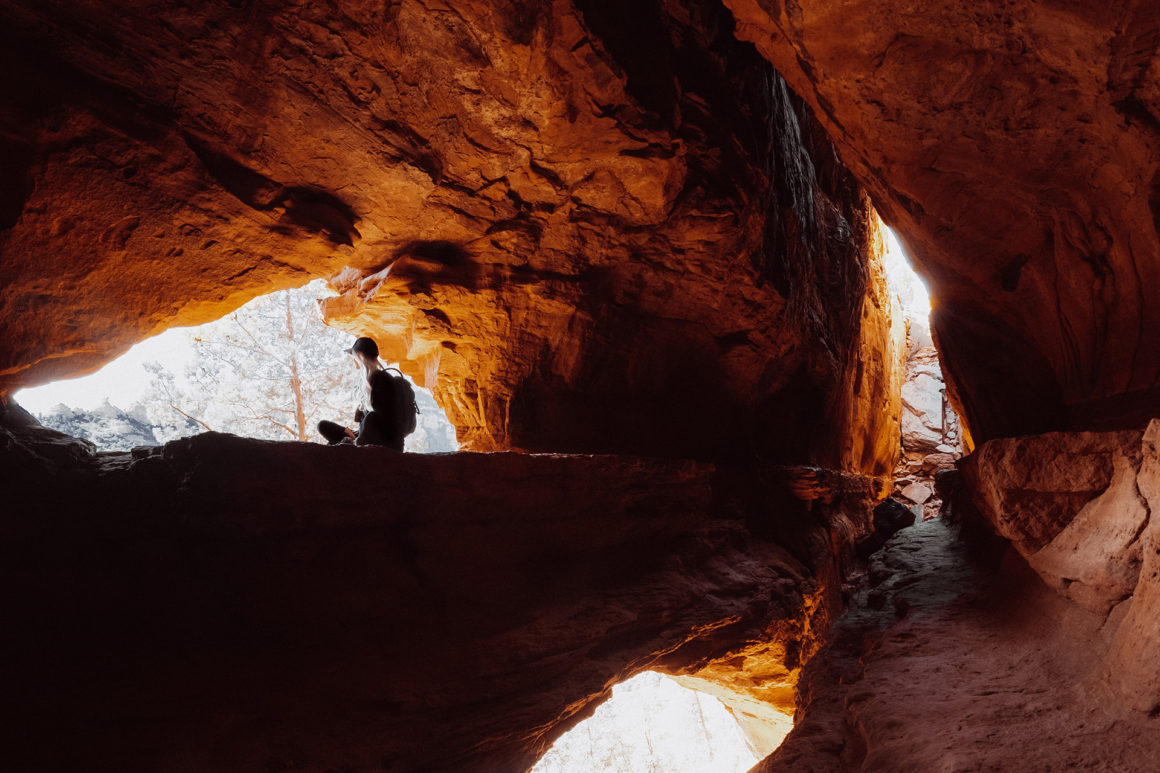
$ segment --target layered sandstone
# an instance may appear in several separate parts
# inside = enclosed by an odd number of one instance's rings
[[[1160,406],[1160,307],[1152,301],[1160,290],[1160,187],[1160,6],[1150,0],[1122,0],[1108,4],[849,2],[839,4],[724,0],[737,16],[739,37],[752,41],[810,104],[849,167],[868,188],[884,217],[899,233],[931,286],[935,308],[931,320],[953,400],[978,440],[1059,429],[1122,429],[1142,426]]]
[[[104,4],[7,0],[0,5],[4,39],[3,167],[19,182],[2,202],[0,280],[0,391],[93,369],[144,336],[218,317],[254,295],[324,276],[343,294],[324,309],[331,323],[379,338],[385,352],[436,394],[470,448],[625,452],[704,457],[754,450],[769,458],[886,473],[895,459],[899,336],[874,259],[876,227],[866,198],[802,103],[752,48],[735,40],[727,10],[690,2],[608,4],[559,0],[544,4],[405,2],[288,3],[272,8],[246,2],[191,6],[173,0]]]
[[[702,463],[621,457],[506,454],[410,455],[378,449],[257,441],[212,433],[137,452],[93,455],[84,443],[34,425],[11,408],[0,431],[5,499],[0,569],[7,592],[1,602],[5,624],[5,766],[13,770],[189,770],[345,769],[518,771],[527,769],[555,737],[592,710],[616,682],[648,668],[678,675],[723,698],[743,718],[757,747],[770,749],[765,721],[793,713],[795,683],[840,605],[841,572],[856,539],[870,528],[871,481],[847,474],[767,469],[761,476]],[[809,489],[808,504],[793,494],[795,487]]]

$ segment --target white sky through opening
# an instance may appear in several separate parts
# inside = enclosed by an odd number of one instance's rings
[[[156,415],[143,416],[142,397],[152,406],[156,403],[156,390],[149,390],[154,377],[145,367],[146,363],[158,363],[166,369],[181,388],[191,386],[186,367],[198,365],[194,360],[203,349],[193,344],[197,336],[220,336],[223,324],[231,326],[223,319],[197,327],[174,328],[137,344],[123,355],[92,374],[17,391],[14,395],[15,401],[51,426],[92,440],[100,450],[122,450],[120,443],[141,441],[140,433],[126,434],[117,428],[125,423],[115,416],[106,421],[93,417],[110,417],[102,405],[106,402],[128,415],[136,409],[135,420],[151,423],[154,436],[161,441],[172,438],[172,429],[158,426]],[[420,409],[416,431],[406,441],[407,450],[421,452],[455,451],[455,431],[430,391],[413,384]],[[326,332],[326,346],[334,350],[334,368],[347,369],[353,363],[339,352],[355,340],[355,336],[329,328]],[[311,300],[334,294],[322,279],[290,292]],[[230,424],[226,430],[248,434],[246,430]],[[344,414],[340,413],[325,418],[341,421]],[[70,409],[61,413],[54,410],[62,405]],[[269,300],[261,296],[251,303]],[[324,399],[334,399],[333,390]],[[322,443],[321,435],[311,439]],[[352,416],[356,402],[349,407]],[[214,429],[222,428],[215,420]]]
[[[613,687],[611,698],[597,708],[594,714],[560,737],[530,773],[650,773],[655,770],[670,773],[744,773],[760,760],[729,710],[716,698],[687,688],[658,672],[644,672]]]
[[[17,403],[34,414],[46,413],[60,403],[76,409],[94,410],[107,399],[113,405],[126,410],[140,399],[149,383],[149,376],[143,367],[146,362],[157,361],[176,374],[183,373],[193,353],[189,340],[189,328],[173,328],[135,345],[126,353],[94,373],[78,378],[62,380],[41,386],[17,391],[14,396]]]
[[[912,267],[909,257],[893,230],[881,222],[881,227],[884,242],[883,266],[890,292],[899,298],[906,316],[913,322],[917,322],[929,330],[929,316],[931,309],[930,296],[925,284]]]

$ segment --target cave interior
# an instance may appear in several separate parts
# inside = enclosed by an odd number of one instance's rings
[[[389,0],[111,0],[0,0],[0,453],[5,769],[25,771],[525,771],[627,677],[654,669],[723,700],[763,758],[754,771],[1157,769],[1160,733],[1160,504],[1160,114],[1160,8],[1153,0],[783,3],[754,0]],[[459,434],[460,453],[427,455],[209,434],[113,453],[43,427],[11,397],[19,389],[92,372],[148,336],[220,318],[255,297],[320,278],[337,293],[320,302],[328,326],[377,339],[384,356],[433,393]],[[932,294],[931,333],[968,454],[938,476],[941,517],[906,528],[891,494],[900,454],[908,329],[882,272],[883,221],[897,232]],[[785,742],[770,728],[794,718]]]

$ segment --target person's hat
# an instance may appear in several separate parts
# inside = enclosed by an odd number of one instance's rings
[[[371,358],[376,358],[380,355],[377,345],[374,340],[368,337],[360,337],[353,343],[351,347],[345,350],[348,353],[358,353]]]

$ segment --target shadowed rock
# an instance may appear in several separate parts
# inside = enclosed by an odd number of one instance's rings
[[[518,771],[530,766],[557,735],[589,713],[616,682],[649,668],[681,676],[736,706],[752,739],[766,752],[762,713],[791,714],[796,678],[836,608],[842,558],[869,524],[869,482],[849,479],[811,509],[789,493],[776,470],[759,486],[705,464],[606,456],[402,455],[376,449],[258,441],[211,433],[128,454],[96,454],[17,417],[13,407],[2,439],[8,516],[0,526],[3,582],[22,591],[4,596],[7,729],[22,728],[4,747],[13,770],[63,770],[95,764],[121,770],[248,770],[277,768]]]

